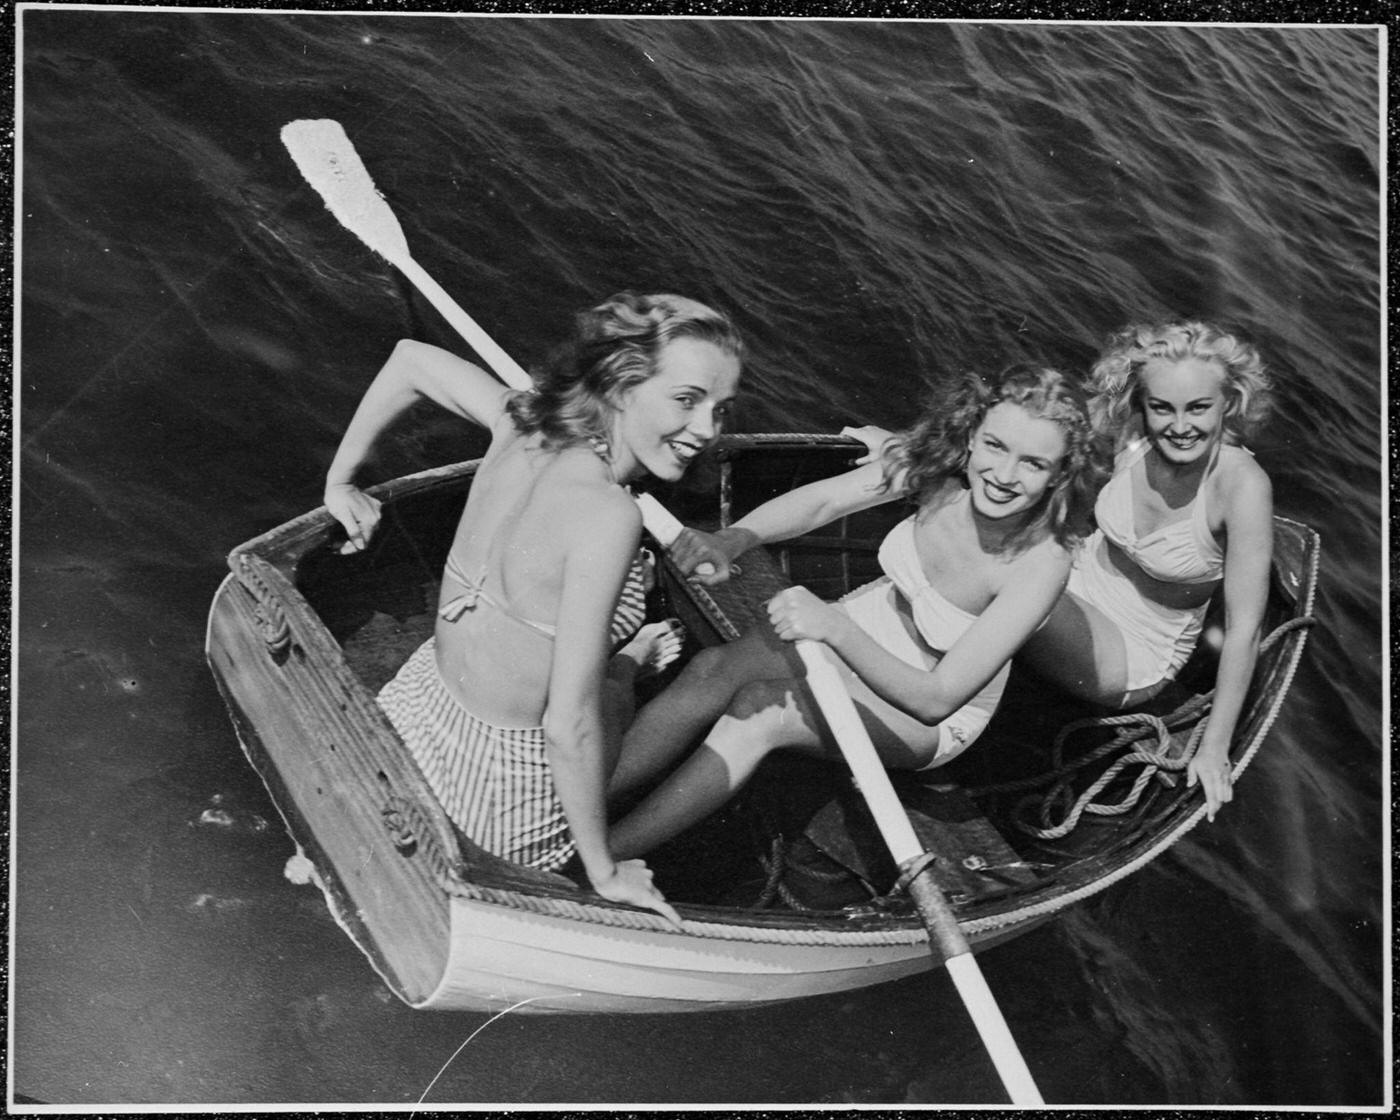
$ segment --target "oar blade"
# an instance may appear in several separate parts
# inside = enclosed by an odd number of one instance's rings
[[[305,179],[315,188],[333,215],[368,246],[394,264],[400,266],[412,258],[402,229],[391,208],[375,186],[356,150],[339,122],[327,119],[290,121],[281,131],[282,140]]]

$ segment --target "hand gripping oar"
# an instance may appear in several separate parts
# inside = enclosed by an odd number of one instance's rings
[[[300,170],[341,224],[402,271],[502,380],[513,388],[528,389],[531,379],[412,258],[398,220],[377,189],[341,125],[331,120],[298,120],[284,127],[281,137]],[[924,853],[836,669],[819,643],[805,640],[796,643],[816,699],[853,772],[897,865],[908,870]],[[943,895],[926,872],[912,874],[909,889],[1014,1104],[1042,1104],[1028,1070]],[[664,546],[671,545],[683,525],[649,494],[637,498],[647,530]]]
[[[1039,1091],[948,903],[928,871],[928,858],[877,754],[826,645],[806,638],[795,643],[807,673],[807,681],[903,878],[908,878],[908,889],[1014,1105],[1043,1105]],[[638,497],[649,532],[667,548],[683,528],[680,522],[649,495]]]

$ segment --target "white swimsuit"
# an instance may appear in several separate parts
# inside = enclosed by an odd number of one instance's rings
[[[878,556],[884,575],[846,595],[837,605],[886,650],[916,668],[932,670],[978,617],[952,604],[931,585],[924,574],[915,545],[913,515],[896,525],[883,540]],[[971,745],[984,730],[1002,696],[1010,667],[1004,665],[979,693],[939,723],[939,740],[933,757],[921,770],[944,764]]]
[[[1144,597],[1132,580],[1115,565],[1109,551],[1110,541],[1147,575],[1159,581],[1187,584],[1215,583],[1224,576],[1224,554],[1209,528],[1203,482],[1186,516],[1139,537],[1134,529],[1132,468],[1148,454],[1149,442],[1139,439],[1122,452],[1109,482],[1102,488],[1094,509],[1098,528],[1076,551],[1067,590],[1108,617],[1119,628],[1126,650],[1126,688],[1129,692],[1175,678],[1197,645],[1207,607],[1182,608],[1166,606]]]

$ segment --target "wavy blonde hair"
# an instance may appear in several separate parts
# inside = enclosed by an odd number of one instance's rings
[[[535,388],[512,397],[506,406],[517,428],[524,433],[541,432],[544,447],[556,449],[607,437],[625,391],[653,377],[665,346],[681,337],[710,342],[742,361],[746,350],[740,334],[727,316],[691,298],[670,294],[641,294],[623,291],[576,315],[574,335],[553,351],[541,369],[534,374]]]
[[[1016,536],[1024,538],[1043,526],[1066,548],[1090,531],[1093,501],[1109,473],[1111,459],[1106,444],[1091,422],[1089,399],[1079,382],[1058,370],[1033,363],[1017,363],[990,377],[967,374],[935,394],[918,423],[899,436],[885,459],[884,484],[887,490],[902,472],[904,486],[913,500],[922,503],[954,478],[964,484],[972,439],[993,406],[1005,402],[1019,405],[1035,417],[1055,422],[1064,432],[1065,452],[1055,467],[1056,476],[1038,512]]]
[[[1222,391],[1225,401],[1223,424],[1228,441],[1243,445],[1260,429],[1272,406],[1272,385],[1255,346],[1209,322],[1193,321],[1130,325],[1110,336],[1091,372],[1095,424],[1109,437],[1121,443],[1131,434],[1141,434],[1141,370],[1151,358],[1175,361],[1191,359],[1217,362],[1224,372]]]

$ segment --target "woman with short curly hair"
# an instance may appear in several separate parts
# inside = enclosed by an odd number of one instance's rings
[[[940,766],[967,749],[983,731],[1000,699],[1012,654],[1050,612],[1068,579],[1071,544],[1087,528],[1091,497],[1107,463],[1091,425],[1086,394],[1076,383],[1053,369],[1027,364],[1012,367],[989,379],[970,377],[951,385],[910,432],[887,440],[867,435],[873,453],[852,471],[798,488],[771,500],[714,535],[687,530],[671,551],[683,570],[715,569],[702,583],[727,579],[734,560],[756,544],[785,540],[875,505],[908,497],[916,511],[888,533],[878,553],[884,575],[830,605],[803,588],[786,589],[767,604],[772,630],[755,629],[737,641],[699,653],[670,687],[641,711],[625,737],[623,758],[613,778],[614,794],[628,793],[658,775],[698,738],[701,746],[611,829],[615,851],[641,855],[723,805],[771,750],[789,749],[824,757],[840,757],[788,644],[807,637],[833,649],[876,749],[886,767],[917,770]]]
[[[1024,647],[1024,658],[1044,675],[1080,696],[1111,707],[1131,707],[1150,699],[1175,677],[1195,649],[1212,594],[1223,585],[1225,616],[1214,697],[1201,742],[1189,765],[1188,783],[1202,785],[1210,818],[1231,796],[1230,744],[1257,656],[1272,556],[1272,500],[1270,480],[1244,445],[1260,426],[1270,406],[1270,384],[1255,346],[1211,323],[1187,321],[1131,326],[1113,335],[1093,368],[1094,408],[1097,425],[1117,439],[1116,470],[1094,506],[1098,528],[1077,553],[1067,592],[1043,629]]]
[[[643,573],[637,557],[642,517],[622,484],[648,474],[674,481],[717,436],[737,388],[744,345],[727,317],[689,298],[623,292],[577,315],[573,338],[553,354],[530,393],[508,390],[479,367],[435,346],[401,341],[362,399],[328,471],[325,505],[347,530],[346,552],[364,548],[379,520],[378,502],[352,483],[380,433],[413,402],[426,398],[490,430],[491,442],[472,483],[446,562],[435,632],[382,690],[378,699],[451,819],[465,834],[493,853],[532,867],[557,871],[576,857],[593,888],[606,898],[649,908],[677,922],[642,861],[616,859],[608,844],[605,786],[620,749],[621,720],[606,698],[629,672],[676,655],[680,640],[659,626],[643,627]]]

